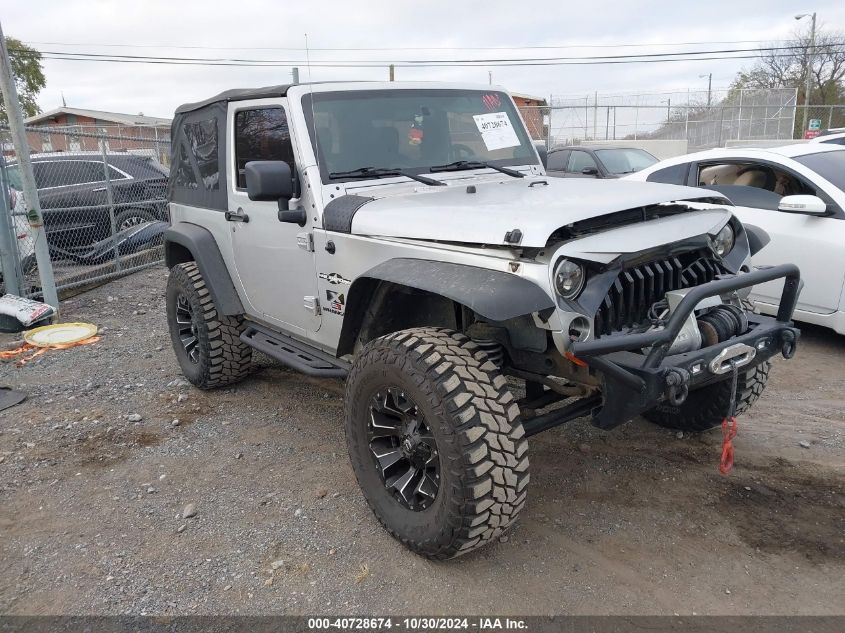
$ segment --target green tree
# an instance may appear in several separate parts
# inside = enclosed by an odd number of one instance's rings
[[[24,44],[15,38],[6,37],[6,45],[9,53],[13,75],[15,82],[24,117],[31,117],[41,112],[36,100],[38,94],[46,85],[46,80],[41,63],[41,54],[35,49]],[[0,121],[7,122],[7,116],[3,102],[0,99]]]

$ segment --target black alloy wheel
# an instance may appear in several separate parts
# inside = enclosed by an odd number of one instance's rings
[[[385,486],[402,506],[414,511],[425,510],[436,498],[440,485],[440,460],[436,441],[419,409],[412,399],[398,387],[389,387],[375,393],[370,401],[367,437],[375,468]]]
[[[197,331],[197,326],[192,307],[185,295],[181,293],[177,295],[175,320],[177,325],[178,335],[181,343],[188,357],[193,364],[199,363],[199,353]]]

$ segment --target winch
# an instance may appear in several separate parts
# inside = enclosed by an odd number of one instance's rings
[[[692,351],[717,344],[747,331],[748,327],[748,320],[744,310],[739,306],[723,302],[719,296],[708,298],[700,302],[686,320],[678,335],[667,351],[668,355],[677,354]],[[690,290],[690,288],[667,292],[664,300],[653,305],[649,313],[658,324],[650,330],[660,330],[664,328],[663,324],[671,315]],[[647,354],[648,348],[643,351]]]

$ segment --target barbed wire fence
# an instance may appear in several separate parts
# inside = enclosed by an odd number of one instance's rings
[[[162,232],[169,221],[166,196],[170,147],[169,130],[152,128],[116,126],[50,126],[25,128],[38,194],[56,287],[60,293],[97,283],[160,263],[163,259]],[[40,276],[35,259],[35,238],[27,220],[27,206],[18,169],[18,156],[10,140],[8,126],[0,126],[0,191],[4,200],[0,210],[11,215],[12,245],[17,271],[4,271],[4,279],[16,272],[22,297],[42,298]]]

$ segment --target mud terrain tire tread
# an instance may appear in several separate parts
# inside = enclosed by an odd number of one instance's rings
[[[390,334],[368,342],[357,356],[347,380],[345,407],[347,441],[354,470],[367,502],[379,521],[390,534],[414,552],[432,559],[446,559],[464,554],[496,540],[514,521],[524,505],[529,478],[528,447],[517,406],[505,379],[483,351],[465,335],[446,329],[429,327],[410,329]],[[424,398],[419,407],[437,413],[439,434],[435,433],[441,458],[441,471],[445,471],[438,495],[444,495],[443,520],[422,538],[403,522],[403,512],[409,512],[392,499],[385,517],[373,496],[383,492],[368,489],[358,469],[372,467],[368,444],[354,441],[355,426],[363,423],[356,415],[355,399],[367,384],[365,376],[375,372],[383,376],[401,374],[411,380]],[[370,385],[380,380],[375,376]]]
[[[240,381],[249,374],[252,361],[252,348],[239,338],[245,327],[243,318],[239,316],[227,316],[219,314],[200,271],[194,262],[179,263],[171,269],[167,287],[167,311],[168,323],[175,352],[185,375],[196,387],[206,390],[230,385]],[[175,312],[176,294],[181,291],[192,305],[195,314],[199,315],[197,334],[199,350],[199,363],[193,365],[181,345],[175,326]]]
[[[662,404],[643,414],[645,418],[654,423],[667,428],[693,432],[705,431],[720,425],[727,412],[730,401],[731,381],[728,379],[689,393],[687,400],[679,407],[666,404]],[[736,415],[744,413],[758,400],[765,388],[771,367],[771,363],[766,361],[738,374],[737,390],[735,395]]]

